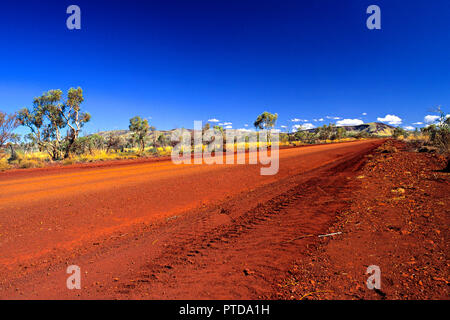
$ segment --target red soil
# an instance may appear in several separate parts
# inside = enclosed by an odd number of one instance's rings
[[[351,199],[352,181],[365,160],[364,156],[381,144],[383,140],[365,141],[280,150],[280,172],[273,176],[260,176],[260,165],[174,165],[170,161],[113,163],[100,166],[81,166],[0,173],[0,297],[6,299],[14,298],[87,299],[106,298],[131,299],[249,299],[270,296],[276,292],[275,283],[282,280],[294,260],[307,250],[307,245],[317,241],[312,238],[296,239],[301,234],[319,234],[327,231],[338,211],[346,207]],[[82,272],[82,290],[70,290],[66,289],[67,265],[79,265]]]
[[[356,178],[351,181],[353,195],[345,209],[338,212],[335,220],[326,233],[341,232],[342,234],[326,238],[317,238],[316,242],[308,248],[307,253],[299,257],[267,298],[290,299],[448,299],[450,237],[450,174],[442,171],[446,164],[446,159],[435,154],[419,153],[403,143],[396,141],[387,141],[395,146],[393,153],[375,152],[374,156],[368,155],[368,161]],[[381,275],[381,290],[367,290],[366,281],[369,276],[366,272],[369,265],[376,265],[380,267]],[[388,147],[381,150],[393,149]]]

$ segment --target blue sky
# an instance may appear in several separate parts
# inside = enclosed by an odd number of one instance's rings
[[[263,1],[230,0],[138,1],[53,1],[3,1],[0,12],[0,37],[2,45],[0,52],[0,110],[11,112],[30,105],[33,98],[50,89],[67,90],[71,87],[82,86],[85,96],[84,108],[92,114],[92,120],[85,128],[86,133],[112,129],[127,129],[129,118],[138,115],[151,118],[151,123],[161,130],[182,127],[192,128],[194,120],[219,119],[219,123],[230,122],[233,128],[243,128],[245,124],[251,125],[258,114],[265,110],[279,113],[278,127],[307,123],[315,126],[344,119],[361,119],[365,122],[396,119],[385,115],[400,117],[402,127],[423,121],[433,108],[441,104],[448,113],[450,101],[450,1],[358,0]],[[82,9],[81,30],[67,30],[66,25],[66,7],[75,3]],[[381,30],[367,30],[366,25],[366,7],[376,3],[381,9]],[[310,120],[293,122],[292,119]]]

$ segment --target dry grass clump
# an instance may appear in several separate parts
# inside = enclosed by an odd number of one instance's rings
[[[0,153],[0,171],[4,171],[10,169],[11,167],[8,162],[6,157],[1,155]]]
[[[18,163],[18,167],[21,168],[40,168],[45,166],[45,161],[42,161],[34,159],[21,159]]]
[[[43,153],[37,152],[35,153],[25,154],[18,152],[15,155],[8,158],[8,156],[2,158],[0,167],[5,169],[18,168],[38,168],[43,167],[50,161],[50,157]]]

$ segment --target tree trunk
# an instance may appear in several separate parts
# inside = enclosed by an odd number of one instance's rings
[[[11,155],[9,159],[9,161],[12,161],[17,160],[17,154],[12,144],[9,144],[10,149],[11,151]]]
[[[75,142],[75,137],[74,135],[69,138],[68,144],[65,151],[64,159],[66,159],[70,157],[70,153],[74,142]]]

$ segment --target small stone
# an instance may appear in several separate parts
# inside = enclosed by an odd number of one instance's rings
[[[243,271],[246,276],[254,274],[254,272],[246,268],[246,269],[243,270]]]

